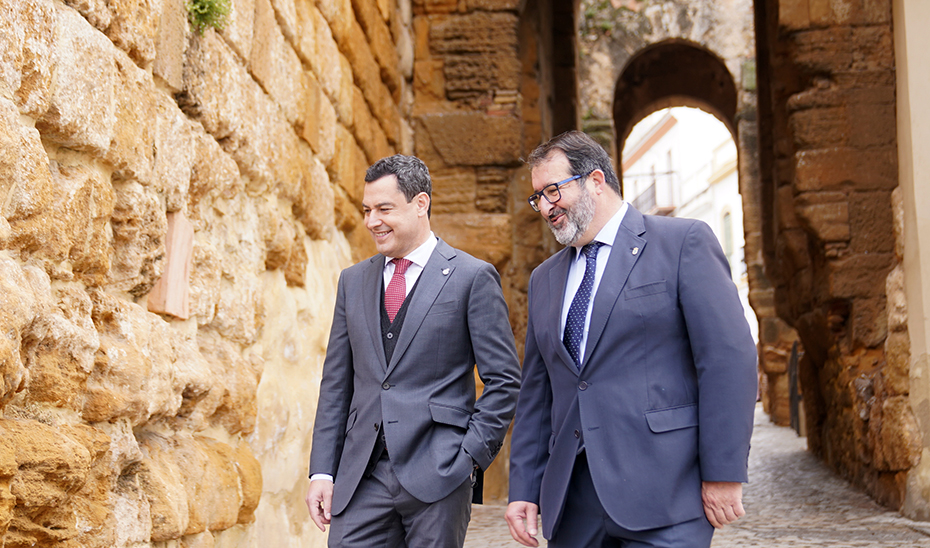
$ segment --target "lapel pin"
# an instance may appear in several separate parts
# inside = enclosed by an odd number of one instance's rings
[[[633,247],[631,253],[632,251],[632,255],[637,255],[639,250],[639,247]]]
[[[443,268],[441,272],[445,276],[449,275],[450,271],[451,272],[450,268]]]

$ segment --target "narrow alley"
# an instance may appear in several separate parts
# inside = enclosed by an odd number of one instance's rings
[[[745,547],[788,548],[815,547],[846,548],[861,547],[879,548],[930,547],[930,523],[914,522],[882,507],[835,475],[806,450],[806,441],[789,428],[774,426],[760,408],[757,408],[750,460],[750,482],[744,489],[744,504],[748,514],[737,523],[717,533],[712,548],[741,548]],[[465,548],[509,548],[521,546],[511,539],[503,518],[505,506],[475,506]]]

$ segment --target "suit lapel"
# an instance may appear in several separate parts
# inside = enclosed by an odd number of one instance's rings
[[[545,324],[551,334],[551,340],[555,341],[556,354],[567,368],[577,375],[579,370],[562,342],[561,319],[563,302],[565,297],[565,292],[568,272],[572,261],[575,257],[575,251],[571,248],[566,248],[559,252],[549,272],[549,303],[548,318]]]
[[[616,235],[605,270],[596,292],[582,363],[582,368],[586,365],[603,332],[610,314],[634,266],[641,256],[647,241],[641,237],[645,232],[643,215],[630,205],[627,210]]]
[[[395,368],[407,349],[421,325],[427,313],[447,281],[452,277],[455,268],[451,261],[455,256],[455,250],[439,238],[437,245],[420,275],[418,279],[416,288],[409,303],[401,332],[390,363],[387,369],[388,374]]]
[[[383,343],[381,339],[381,299],[385,259],[383,255],[378,254],[370,259],[370,263],[365,273],[364,280],[365,295],[364,300],[364,311],[375,351],[382,369],[386,370],[387,366]]]

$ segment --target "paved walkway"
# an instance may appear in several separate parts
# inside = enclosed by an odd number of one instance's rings
[[[793,430],[772,425],[761,409],[757,408],[750,460],[750,483],[744,487],[744,505],[748,514],[735,524],[727,527],[715,535],[712,548],[762,547],[767,548],[850,548],[869,547],[906,548],[930,547],[930,523],[914,522],[880,506],[835,475],[806,450],[806,440],[796,436]],[[475,506],[465,544],[465,548],[512,548],[522,546],[511,539],[503,515],[505,506]]]

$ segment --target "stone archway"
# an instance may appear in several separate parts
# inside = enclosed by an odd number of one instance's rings
[[[672,39],[645,48],[634,55],[622,70],[615,88],[613,111],[614,126],[617,134],[617,159],[621,156],[622,146],[635,124],[649,113],[662,108],[673,106],[687,106],[700,108],[713,114],[727,126],[735,138],[737,131],[735,125],[738,100],[736,85],[725,64],[718,56],[702,46],[684,40]]]

